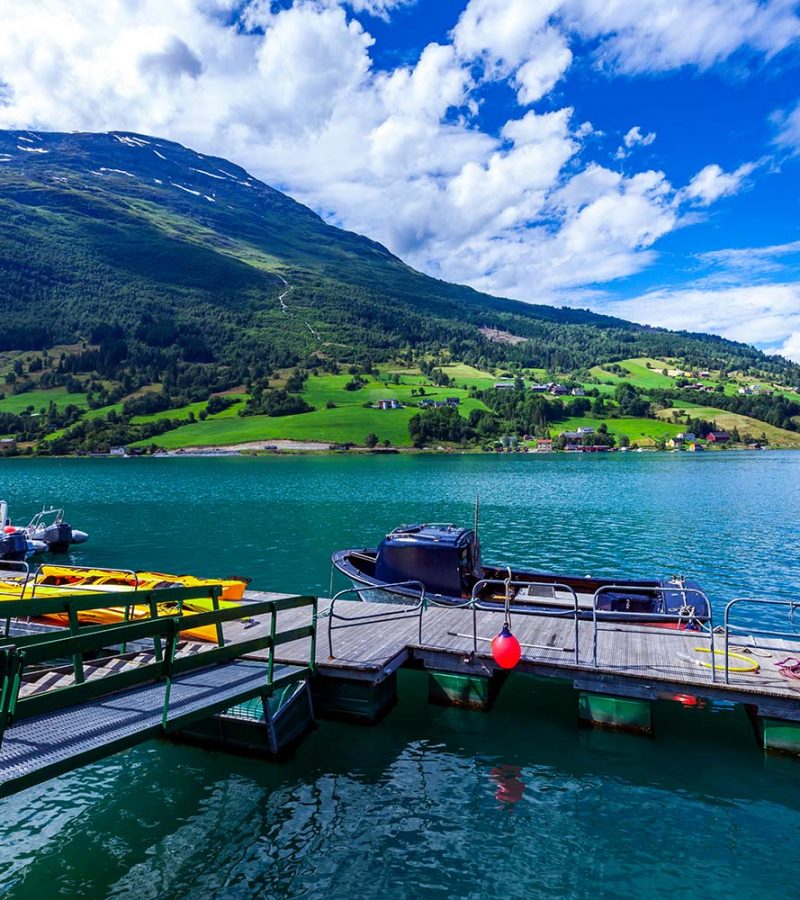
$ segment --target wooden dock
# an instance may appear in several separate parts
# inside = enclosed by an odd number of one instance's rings
[[[712,673],[710,633],[614,622],[599,622],[596,633],[591,620],[579,620],[577,630],[574,617],[512,614],[511,627],[522,646],[522,657],[515,672],[570,681],[579,693],[579,713],[588,723],[651,731],[650,702],[679,695],[743,704],[752,715],[767,748],[800,752],[800,681],[783,675],[777,663],[791,657],[800,658],[800,640],[777,640],[744,635],[730,638],[731,668],[726,684],[724,670],[724,635],[715,635],[717,670]],[[330,600],[320,600],[314,684],[330,682],[325,692],[316,688],[324,700],[336,700],[332,684],[361,685],[363,715],[379,714],[393,691],[385,689],[373,699],[367,688],[377,689],[391,681],[400,667],[420,668],[432,674],[431,699],[488,708],[507,673],[497,667],[491,656],[490,640],[502,627],[502,611],[479,611],[475,617],[470,609],[429,607],[419,616],[403,606],[338,600],[333,630],[329,633]],[[297,641],[280,647],[276,659],[289,665],[308,658],[308,641]],[[256,632],[260,624],[242,632],[240,622],[226,625],[226,638],[235,641]],[[296,610],[280,613],[282,629],[302,624]],[[275,596],[249,592],[247,598],[258,599]]]

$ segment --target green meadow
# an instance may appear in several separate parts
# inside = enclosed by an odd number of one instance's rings
[[[59,410],[69,405],[85,408],[87,404],[86,393],[69,393],[63,387],[46,390],[33,390],[18,394],[7,394],[0,402],[0,412],[19,414],[23,412],[30,406],[37,413],[47,408],[52,401]]]

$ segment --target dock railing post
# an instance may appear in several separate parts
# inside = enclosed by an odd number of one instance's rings
[[[151,619],[158,619],[158,606],[153,592],[149,592],[147,599]],[[154,638],[154,654],[157,662],[161,662],[163,659],[160,637],[156,635]],[[133,608],[135,612],[135,606]]]
[[[76,684],[81,684],[85,681],[85,677],[83,667],[83,659],[81,651],[76,651],[73,655],[73,673]],[[74,607],[73,603],[69,602],[67,611],[68,615],[69,627],[71,636],[77,636],[79,629],[79,621],[77,612]]]
[[[163,660],[163,670],[166,679],[164,703],[162,714],[162,728],[166,730],[168,722],[169,705],[171,692],[172,680],[172,673],[173,665],[177,648],[179,629],[179,619],[171,619],[167,625],[166,638],[166,656]],[[160,646],[160,635],[157,638]]]
[[[318,597],[314,596],[312,606],[312,632],[310,642],[309,665],[310,672],[313,674],[315,669],[318,616]]]
[[[277,609],[273,603],[272,611],[270,633],[270,641],[268,663],[268,686],[272,687],[273,681],[274,662],[275,648],[275,643],[277,619]]]
[[[214,611],[219,611],[219,596],[222,588],[218,585],[211,586],[212,607]],[[216,627],[217,641],[218,647],[225,647],[225,640],[221,621],[217,622]]]

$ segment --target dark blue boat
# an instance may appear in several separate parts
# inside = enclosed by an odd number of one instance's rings
[[[420,600],[420,582],[429,600],[446,605],[464,605],[475,602],[482,606],[502,605],[509,592],[513,606],[544,614],[586,618],[628,620],[674,627],[697,627],[709,619],[709,602],[699,586],[682,578],[637,581],[621,579],[586,577],[529,571],[514,566],[483,564],[480,543],[474,530],[450,524],[403,525],[386,536],[376,549],[351,549],[338,551],[332,555],[332,564],[359,589],[362,599],[386,602],[412,602]]]

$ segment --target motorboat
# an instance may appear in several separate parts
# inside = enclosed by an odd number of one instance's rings
[[[2,522],[3,537],[0,541],[0,560],[5,559],[15,561],[22,560],[43,552],[66,553],[72,544],[81,544],[88,540],[88,533],[73,528],[64,520],[64,509],[44,508],[31,519],[27,526],[14,526],[8,514],[8,502],[0,499],[0,522]]]
[[[74,528],[64,520],[64,509],[44,508],[36,514],[25,528],[25,533],[29,540],[44,543],[48,551],[52,553],[66,553],[72,544],[82,544],[88,540],[88,533]]]
[[[337,551],[332,556],[332,566],[350,580],[361,599],[375,602],[418,603],[423,593],[427,600],[443,605],[465,606],[475,604],[482,608],[501,607],[510,596],[511,606],[528,612],[559,616],[636,621],[670,627],[701,627],[710,617],[710,602],[697,584],[679,576],[657,580],[638,580],[546,573],[506,564],[483,564],[477,530],[451,524],[417,524],[400,526],[385,536],[376,548],[356,548]]]

